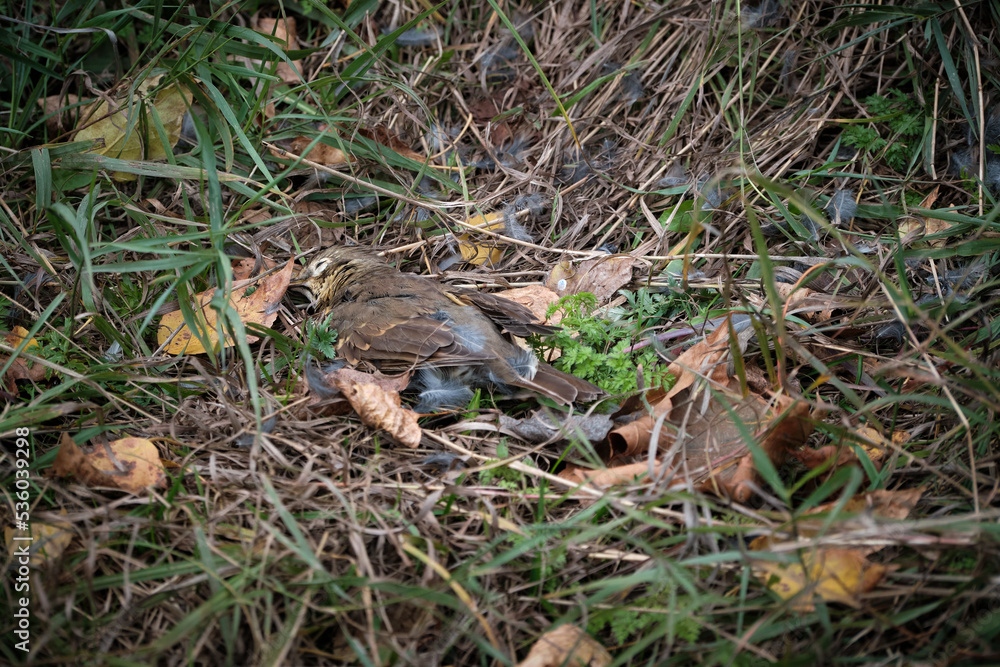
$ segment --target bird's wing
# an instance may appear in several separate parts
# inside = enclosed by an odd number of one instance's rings
[[[351,365],[363,360],[374,362],[388,370],[426,365],[445,366],[459,365],[487,359],[487,355],[470,351],[457,340],[448,323],[431,317],[438,310],[429,305],[420,303],[420,299],[407,299],[402,305],[399,300],[375,299],[360,303],[345,303],[337,306],[332,324],[338,331],[338,351]]]
[[[532,334],[552,334],[559,328],[538,323],[537,319],[530,309],[518,303],[493,294],[469,289],[452,287],[447,290],[459,299],[477,307],[497,325],[510,334],[521,337],[526,337]]]

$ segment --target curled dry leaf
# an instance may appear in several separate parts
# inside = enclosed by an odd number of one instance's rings
[[[251,284],[233,290],[230,299],[230,305],[236,312],[244,324],[253,323],[268,327],[277,319],[277,308],[288,287],[294,267],[293,262],[289,262],[283,270],[266,278],[251,292]],[[181,311],[177,310],[162,316],[157,335],[159,345],[167,344],[164,349],[169,355],[198,354],[206,351],[201,341],[193,333],[185,321]],[[199,318],[199,324],[214,349],[220,349],[219,342],[217,312],[208,305],[217,291],[213,288],[197,295],[195,311]],[[247,342],[255,342],[259,337],[247,334]],[[225,342],[226,347],[236,344],[230,337]]]
[[[66,521],[59,520],[51,524],[36,520],[32,520],[30,524],[30,543],[29,556],[30,566],[35,569],[53,565],[60,557],[71,542],[73,538],[72,526]],[[4,530],[7,549],[9,554],[14,552],[18,545],[24,545],[25,541],[13,539],[17,537],[23,538],[28,536],[28,531],[17,531],[7,526]],[[64,517],[68,514],[64,508],[58,513]]]
[[[886,457],[891,450],[897,449],[909,440],[910,436],[906,431],[894,431],[890,443],[879,431],[869,426],[859,427],[849,439],[861,447],[877,470],[881,470]],[[829,445],[818,448],[805,448],[792,452],[791,455],[808,468],[816,468],[827,464],[833,459],[832,470],[848,465],[861,466],[860,460],[854,450],[845,444]]]
[[[729,322],[719,326],[712,334],[683,353],[668,369],[678,380],[669,391],[648,394],[646,399],[653,407],[652,414],[641,409],[637,419],[611,431],[608,437],[612,458],[647,455],[657,422],[661,422],[658,441],[654,450],[661,457],[673,448],[677,453],[666,464],[672,468],[683,465],[699,489],[732,497],[743,503],[751,496],[753,483],[757,483],[757,474],[742,434],[748,429],[774,464],[781,465],[790,451],[801,447],[812,432],[813,425],[808,404],[777,394],[770,397],[752,391],[743,396],[738,378],[729,375],[729,362],[731,358]],[[612,469],[611,474],[591,478],[592,483],[632,476],[631,469]],[[684,440],[679,448],[674,448],[677,433],[683,433]],[[624,407],[623,412],[643,406],[638,401]],[[587,474],[578,471],[573,474],[582,479]]]
[[[777,283],[775,287],[777,292],[785,301],[784,312],[785,316],[797,314],[810,321],[824,321],[832,318],[833,310],[838,307],[831,295],[786,283]]]
[[[952,224],[947,221],[929,217],[918,219],[911,217],[905,217],[899,224],[898,228],[901,239],[904,244],[908,244],[923,237],[941,232],[950,228]],[[940,186],[936,186],[933,191],[924,198],[919,205],[920,208],[931,209],[939,196]],[[925,244],[933,248],[942,248],[946,243],[946,239],[934,239]]]
[[[37,382],[45,379],[45,367],[37,363],[32,363],[30,367],[28,361],[19,357],[14,359],[4,376],[3,381],[4,388],[11,394],[16,394],[17,390],[15,380],[29,380]],[[28,331],[22,327],[16,325],[11,333],[4,337],[4,342],[9,346],[16,349],[28,335]],[[33,337],[25,347],[24,351],[36,355],[40,349],[37,342]],[[0,357],[0,368],[4,365],[10,357]]]
[[[394,392],[399,393],[405,390],[409,384],[411,376],[411,372],[406,372],[396,375],[390,375],[384,374],[379,371],[364,372],[348,367],[343,367],[325,375],[325,383],[331,387],[340,387],[343,383],[364,384],[372,384],[387,392]]]
[[[136,98],[119,99],[113,109],[109,109],[108,102],[103,100],[91,105],[79,116],[82,126],[75,134],[74,141],[95,141],[93,152],[113,158],[132,161],[141,160],[149,161],[163,159],[180,138],[183,119],[193,101],[193,95],[190,91],[175,84],[168,85],[152,96],[150,91],[158,85],[162,79],[162,75],[147,78],[138,86]],[[154,108],[165,132],[168,145],[164,145],[154,123],[150,107]],[[135,180],[137,175],[119,172],[112,175],[116,180],[127,181]],[[145,118],[142,123],[128,116],[141,109],[145,111]]]
[[[632,268],[636,261],[631,255],[608,255],[583,261],[575,268],[567,261],[560,262],[552,268],[544,284],[562,296],[584,292],[591,292],[597,299],[598,303],[603,303],[632,280]]]
[[[402,407],[398,391],[388,390],[349,373],[339,376],[337,385],[364,424],[372,428],[384,430],[397,441],[411,448],[419,446],[422,433],[417,421],[417,415],[410,410]],[[355,371],[359,376],[367,375]]]
[[[318,141],[310,150],[309,146],[314,142],[314,137],[298,136],[286,144],[282,144],[290,153],[317,163],[332,167],[346,165],[354,159],[337,147]],[[329,125],[321,124],[317,128],[319,133],[329,132]],[[287,157],[282,153],[271,148],[270,152],[276,157],[281,158]]]
[[[259,267],[255,258],[251,257],[242,259],[233,263],[232,268],[234,282],[246,280],[250,279],[255,273],[273,268],[277,266],[277,262],[264,256]]]
[[[89,486],[100,486],[117,488],[137,494],[151,486],[165,487],[164,467],[155,446],[151,441],[141,438],[126,438],[107,443],[96,444],[90,453],[83,452],[68,433],[64,433],[53,465],[47,472],[46,476],[69,477]]]
[[[567,624],[550,631],[541,636],[532,647],[528,655],[522,662],[518,663],[518,667],[606,667],[612,663],[612,656],[602,645],[575,625]]]

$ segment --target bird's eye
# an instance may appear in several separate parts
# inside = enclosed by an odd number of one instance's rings
[[[313,276],[319,275],[323,273],[331,261],[329,258],[319,258],[313,263],[311,272]]]

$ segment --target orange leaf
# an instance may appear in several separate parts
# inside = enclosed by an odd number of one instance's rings
[[[255,31],[268,35],[273,35],[277,42],[283,46],[285,51],[294,51],[299,49],[296,33],[296,23],[294,18],[257,18],[254,27]],[[286,61],[279,61],[276,67],[275,74],[285,83],[295,84],[301,82],[301,77]]]

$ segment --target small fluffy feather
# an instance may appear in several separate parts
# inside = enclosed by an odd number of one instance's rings
[[[397,46],[407,48],[418,48],[432,45],[438,41],[441,36],[441,30],[435,26],[423,29],[413,28],[405,31],[396,38],[395,43]]]
[[[857,210],[857,204],[855,200],[855,195],[850,189],[837,189],[830,198],[824,210],[832,223],[836,226],[850,222],[855,217]]]
[[[438,368],[427,368],[420,370],[416,379],[420,389],[418,401],[413,410],[420,413],[427,413],[434,412],[442,408],[463,408],[468,405],[474,395],[472,389],[458,377]]]
[[[781,18],[781,7],[777,0],[764,0],[758,6],[744,6],[741,11],[740,18],[743,28],[748,30],[753,29],[762,29],[767,28],[777,23]]]

